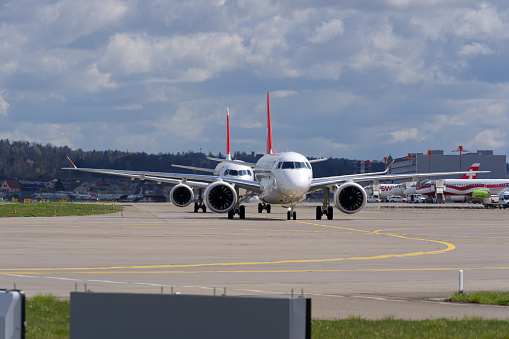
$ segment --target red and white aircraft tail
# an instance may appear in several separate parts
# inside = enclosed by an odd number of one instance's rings
[[[476,179],[477,175],[477,172],[475,171],[478,171],[480,166],[480,163],[473,163],[468,170],[468,173],[463,174],[461,178],[459,179]],[[475,173],[472,173],[473,172]]]
[[[229,108],[227,108],[227,139],[226,156],[226,160],[232,160],[231,156],[230,139],[230,134],[229,117]]]
[[[270,109],[270,105],[269,92],[267,92],[267,154],[273,154],[273,148],[272,133],[271,122]]]

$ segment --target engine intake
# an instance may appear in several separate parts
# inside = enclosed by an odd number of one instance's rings
[[[359,184],[351,182],[346,183],[338,187],[334,195],[334,201],[336,208],[337,208],[344,213],[352,214],[358,212],[365,206],[366,202],[366,194],[363,188]]]
[[[223,213],[227,212],[234,207],[237,202],[238,197],[235,190],[233,186],[228,183],[220,181],[218,181],[211,184],[205,189],[204,196],[205,203],[208,209],[216,213]]]
[[[179,184],[175,186],[174,186],[170,192],[170,197],[173,204],[179,207],[185,207],[189,205],[193,200],[194,202],[194,193],[192,188],[187,185],[183,184]]]

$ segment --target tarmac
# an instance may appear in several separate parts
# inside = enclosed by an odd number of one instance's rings
[[[463,288],[466,293],[477,291],[509,291],[509,210],[487,210],[468,204],[422,205],[404,204],[369,204],[360,212],[350,215],[335,210],[334,220],[315,220],[315,208],[319,203],[305,203],[297,206],[297,221],[286,221],[286,209],[274,205],[271,213],[258,214],[256,204],[246,204],[246,220],[228,220],[226,214],[193,213],[193,207],[179,208],[170,203],[125,203],[123,212],[103,215],[62,217],[0,218],[0,288],[15,288],[23,290],[27,296],[49,293],[65,299],[74,291],[220,295],[279,296],[304,296],[312,299],[312,318],[317,319],[339,319],[353,316],[369,319],[391,317],[399,319],[416,319],[480,317],[488,319],[509,319],[509,307],[454,303],[443,301],[459,289],[459,271],[463,270]]]

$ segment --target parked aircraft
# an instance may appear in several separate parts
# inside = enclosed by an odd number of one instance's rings
[[[446,201],[463,201],[468,200],[477,201],[481,201],[491,195],[495,195],[509,186],[509,179],[443,179],[443,193]],[[428,181],[417,187],[416,192],[423,195],[430,196],[435,196],[437,181]]]
[[[387,171],[376,173],[368,173],[317,178],[313,178],[311,163],[324,160],[323,159],[309,160],[301,154],[294,152],[289,152],[278,154],[274,153],[273,147],[269,94],[267,92],[267,153],[259,159],[256,164],[229,160],[222,161],[252,167],[255,172],[255,180],[247,180],[222,176],[156,172],[107,169],[79,168],[75,166],[67,169],[72,170],[115,175],[154,181],[188,184],[190,179],[203,181],[205,186],[204,200],[208,209],[217,213],[228,213],[229,219],[233,218],[236,209],[239,204],[237,189],[242,188],[256,195],[264,204],[279,204],[288,209],[286,218],[296,220],[295,206],[304,200],[307,194],[322,190],[324,198],[322,206],[316,206],[316,219],[321,219],[322,215],[326,215],[329,220],[333,219],[333,208],[330,201],[330,194],[333,193],[333,199],[335,207],[345,213],[355,213],[361,210],[366,204],[366,194],[363,188],[355,181],[389,180],[399,178],[427,176],[440,176],[462,174],[466,172],[456,172],[386,175]],[[245,216],[244,205],[239,207],[241,219]]]
[[[460,179],[462,180],[467,179],[476,179],[479,170],[480,164],[481,163],[473,163],[469,168],[466,173],[463,174]],[[404,195],[416,194],[420,194],[420,192],[417,192],[418,187],[421,187],[423,184],[423,182],[417,182],[412,185],[406,189],[404,191]]]

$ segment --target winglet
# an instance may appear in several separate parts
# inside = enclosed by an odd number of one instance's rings
[[[231,156],[230,141],[230,134],[229,117],[229,109],[227,106],[227,149],[226,160],[231,160]]]
[[[273,150],[272,133],[271,122],[270,109],[270,105],[269,92],[267,92],[267,154],[273,154]]]
[[[389,173],[388,172],[394,162],[394,159],[390,164],[385,171],[385,173]]]
[[[67,155],[67,158],[71,163],[76,170],[77,168],[77,167]]]

